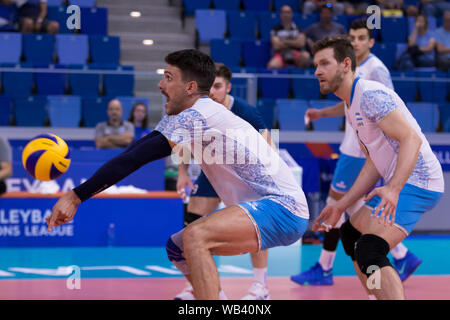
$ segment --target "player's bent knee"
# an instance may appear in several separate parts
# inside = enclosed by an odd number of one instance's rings
[[[356,229],[353,226],[350,222],[349,218],[345,223],[344,222],[340,228],[340,230],[341,240],[345,251],[348,256],[350,256],[353,261],[355,261],[355,244],[359,239],[361,237],[361,233]]]
[[[183,230],[179,232],[172,235],[168,240],[166,244],[166,249],[169,260],[185,275],[189,273],[188,267],[184,256],[182,236]]]
[[[365,275],[370,276],[375,270],[380,269],[386,266],[392,266],[387,256],[390,248],[388,243],[382,238],[373,234],[365,234],[357,241],[355,249],[355,255],[356,261],[362,273],[367,274]]]

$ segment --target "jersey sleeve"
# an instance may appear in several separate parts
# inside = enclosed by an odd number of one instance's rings
[[[390,74],[388,70],[382,67],[376,67],[371,72],[368,80],[371,80],[379,82],[391,89],[394,89],[392,81]]]
[[[366,118],[370,120],[378,123],[380,121],[391,112],[398,108],[392,96],[388,92],[381,90],[368,90],[363,93],[360,106],[361,111]]]

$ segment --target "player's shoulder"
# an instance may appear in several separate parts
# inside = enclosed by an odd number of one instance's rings
[[[253,110],[256,108],[248,103],[248,102],[241,98],[234,96],[233,97],[234,99],[233,107],[232,109],[238,108],[240,109]]]

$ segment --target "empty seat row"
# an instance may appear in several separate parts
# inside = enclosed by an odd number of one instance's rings
[[[94,127],[98,123],[107,120],[107,108],[109,101],[114,97],[83,98],[79,96],[30,96],[25,98],[11,99],[4,96],[0,96],[0,126],[8,126],[12,119],[16,126],[42,126],[48,124],[54,127],[77,127],[81,124],[85,127]],[[149,100],[144,97],[118,96],[116,98],[121,101],[123,110],[123,119],[127,119],[131,111],[133,105],[137,102],[141,102],[148,106]]]
[[[26,62],[35,63],[52,63],[56,58],[60,64],[85,64],[89,62],[105,64],[119,64],[120,56],[120,38],[116,36],[76,35],[71,35],[29,34],[11,33],[0,33],[0,44],[2,48],[0,51],[0,63],[19,63],[22,59]]]
[[[273,7],[277,11],[279,11],[282,5],[286,4],[290,5],[294,12],[299,11],[302,1],[303,0],[233,0],[183,0],[183,4],[184,10],[186,15],[193,15],[197,9],[209,9],[211,8],[225,10],[238,10],[242,9],[252,11],[270,11]]]
[[[133,95],[134,87],[134,78],[133,74],[120,74],[120,72],[127,73],[134,70],[132,66],[98,65],[92,64],[87,67],[80,65],[72,65],[68,67],[73,70],[80,70],[80,73],[58,72],[58,69],[63,69],[67,66],[55,65],[50,65],[49,72],[35,72],[11,68],[5,68],[1,75],[1,84],[2,92],[5,96],[12,97],[27,97],[33,94],[44,94],[59,95],[70,94],[83,96],[114,95]],[[109,72],[101,76],[101,72]],[[88,71],[93,71],[97,70],[94,74]],[[26,68],[26,65],[21,66]]]
[[[47,0],[47,5],[49,6],[53,6],[72,5],[77,5],[80,7],[92,8],[95,7],[96,1],[97,0]]]

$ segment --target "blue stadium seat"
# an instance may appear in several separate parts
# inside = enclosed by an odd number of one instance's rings
[[[339,131],[341,125],[343,121],[343,117],[330,117],[326,118],[322,118],[313,122],[314,131]],[[321,109],[327,107],[333,106],[339,102],[339,100],[309,100],[309,108],[317,108]]]
[[[269,78],[259,77],[258,82],[258,86],[261,91],[261,97],[271,99],[287,99],[289,95],[290,87],[290,78]],[[279,74],[280,75],[288,75],[288,70],[286,69],[275,70],[265,69],[260,69],[257,73],[265,73],[270,74],[274,76]]]
[[[67,78],[65,73],[49,73],[35,72],[35,79],[36,83],[37,93],[41,95],[61,95],[65,94],[66,88],[66,84]],[[35,65],[36,67],[40,68],[61,69],[66,67],[63,65]]]
[[[97,36],[89,36],[89,52],[93,63],[104,64],[119,64],[120,56],[120,38],[117,36]]]
[[[137,103],[144,103],[147,107],[149,106],[149,102],[148,98],[144,97],[123,96],[117,96],[116,99],[117,99],[121,102],[122,106],[123,114],[122,118],[127,120],[130,116],[131,111],[133,106]]]
[[[333,21],[340,24],[344,26],[347,31],[349,30],[349,23],[347,15],[334,15],[333,17]]]
[[[210,50],[212,59],[217,62],[222,62],[230,68],[240,66],[242,55],[241,41],[237,40],[229,39],[212,39],[210,42]]]
[[[60,34],[56,36],[56,49],[60,64],[86,64],[88,57],[89,53],[88,44],[88,36],[80,34],[76,35],[66,35]]]
[[[450,132],[450,104],[446,103],[448,104],[443,104],[439,105],[439,109],[440,121],[442,125],[442,128],[444,132]]]
[[[44,126],[44,123],[47,117],[46,107],[47,101],[46,97],[40,96],[30,96],[26,98],[19,98],[14,101],[14,115],[15,121],[17,126],[34,126],[39,127]]]
[[[98,96],[100,84],[100,74],[82,73],[69,73],[69,86],[73,95],[78,95],[84,97],[94,97]],[[83,69],[88,70],[87,66],[77,65],[71,65],[70,68],[73,69]]]
[[[281,130],[286,131],[305,131],[304,115],[308,107],[308,104],[306,100],[284,99],[276,100],[277,119]]]
[[[266,124],[267,128],[271,129],[274,127],[275,111],[275,100],[271,99],[258,99],[257,104],[257,108],[263,118],[265,124]]]
[[[398,42],[402,43],[407,41],[407,21],[405,17],[381,17],[381,35],[384,42]]]
[[[47,3],[48,7],[53,6],[53,7],[57,6],[61,6],[63,1],[64,0],[47,0]]]
[[[0,41],[2,48],[0,51],[0,63],[19,63],[21,58],[22,50],[22,35],[19,33],[0,33]],[[4,48],[8,48],[9,49],[4,49]]]
[[[271,29],[277,25],[281,23],[280,18],[278,13],[268,12],[258,12],[257,17],[258,23],[258,27],[259,35],[261,39],[270,39],[271,33]]]
[[[4,32],[9,31],[13,32],[16,28],[14,27],[15,13],[15,7],[8,5],[4,5],[0,4],[0,20],[3,20],[4,25],[3,23],[0,27],[0,31]]]
[[[436,132],[439,120],[439,114],[438,105],[433,103],[422,103],[412,102],[406,104],[411,113],[418,123],[421,128],[423,132]]]
[[[8,126],[10,122],[11,116],[11,99],[5,96],[0,96],[0,126]]]
[[[1,73],[3,91],[4,89],[4,95],[12,98],[23,97],[28,97],[31,93],[34,84],[33,73],[31,72],[9,72],[5,71]],[[2,67],[10,67],[7,65],[2,65]]]
[[[51,95],[47,96],[48,104],[48,111],[50,122],[52,127],[78,127],[81,119],[81,98],[78,96],[56,96]]]
[[[37,63],[44,63],[48,64],[52,63],[54,53],[55,45],[55,39],[54,35],[46,34],[22,34],[23,44],[23,51],[25,58],[26,62]]]
[[[418,81],[418,85],[421,98],[421,101],[427,102],[444,103],[446,102],[447,91],[446,90],[446,82],[441,82],[431,81],[432,79],[436,79],[441,80],[446,78],[446,73],[442,72],[424,72],[416,71],[416,76],[420,78],[425,78],[428,80],[422,81]]]
[[[304,31],[311,25],[318,22],[319,20],[319,16],[316,12],[312,14],[294,14],[293,20],[296,24],[303,31]]]
[[[292,87],[295,100],[296,99],[305,99],[309,100],[320,99],[320,88],[318,80],[314,76],[314,69],[292,69],[291,72],[294,75],[303,75],[313,77],[311,78],[292,78]]]
[[[292,8],[293,12],[297,12],[300,10],[300,6],[302,2],[302,0],[274,0],[273,2],[276,12],[279,12],[281,7],[284,5],[288,5]]]
[[[214,0],[212,1],[215,9],[224,10],[239,10],[240,8],[240,6],[241,0],[225,0],[227,1],[219,0]]]
[[[103,74],[103,82],[104,90],[107,96],[133,96],[134,86],[134,75],[130,74]],[[112,68],[108,66],[101,67],[106,70],[127,71],[133,71],[135,67],[131,66],[120,66]]]
[[[85,34],[94,35],[107,35],[108,27],[108,12],[107,8],[99,8],[93,7],[95,8],[81,8],[81,32]]]
[[[49,4],[47,12],[47,19],[51,20],[56,21],[59,23],[59,33],[62,34],[74,33],[74,30],[71,30],[67,28],[67,19],[68,19],[70,15],[66,13],[66,7],[62,6],[50,6]]]
[[[95,7],[95,1],[97,0],[68,0],[68,4],[71,5],[78,5],[80,7],[92,8]]]
[[[256,34],[257,27],[255,14],[251,12],[241,11],[231,11],[227,13],[227,27],[229,34],[230,38],[250,39],[254,39]]]
[[[391,71],[391,76],[393,79],[394,90],[400,97],[404,102],[415,102],[417,93],[418,90],[418,86],[415,80],[414,81],[415,73],[412,71]],[[398,80],[394,79],[397,77],[401,79]],[[408,80],[406,78],[413,78]]]
[[[395,67],[396,63],[396,54],[397,44],[392,42],[386,42],[384,43],[376,42],[372,48],[372,53],[373,53],[385,64],[388,69],[392,69]]]
[[[237,73],[257,73],[257,68],[251,67],[230,67],[231,71],[232,71],[233,75],[230,82],[231,82],[232,86],[231,91],[231,95],[239,97],[245,100],[247,99],[247,78],[236,78],[235,75]]]
[[[209,0],[183,0],[183,5],[185,10],[185,14],[190,16],[195,14],[195,11],[198,9],[209,9],[210,7],[211,1]]]
[[[200,9],[195,11],[196,28],[198,32],[198,39],[200,44],[204,44],[209,43],[210,39],[220,38],[224,38],[226,31],[227,26],[226,21],[226,12],[223,10],[212,10]]]
[[[108,104],[111,98],[103,97],[99,97],[95,98],[84,98],[82,101],[82,116],[85,127],[94,127],[100,122],[107,121],[108,117],[107,116],[107,110]]]
[[[245,10],[254,11],[270,11],[271,9],[271,0],[243,0],[243,2]]]
[[[270,59],[271,49],[270,41],[266,40],[256,40],[252,41],[243,41],[243,57],[245,66],[248,67],[265,68]]]

